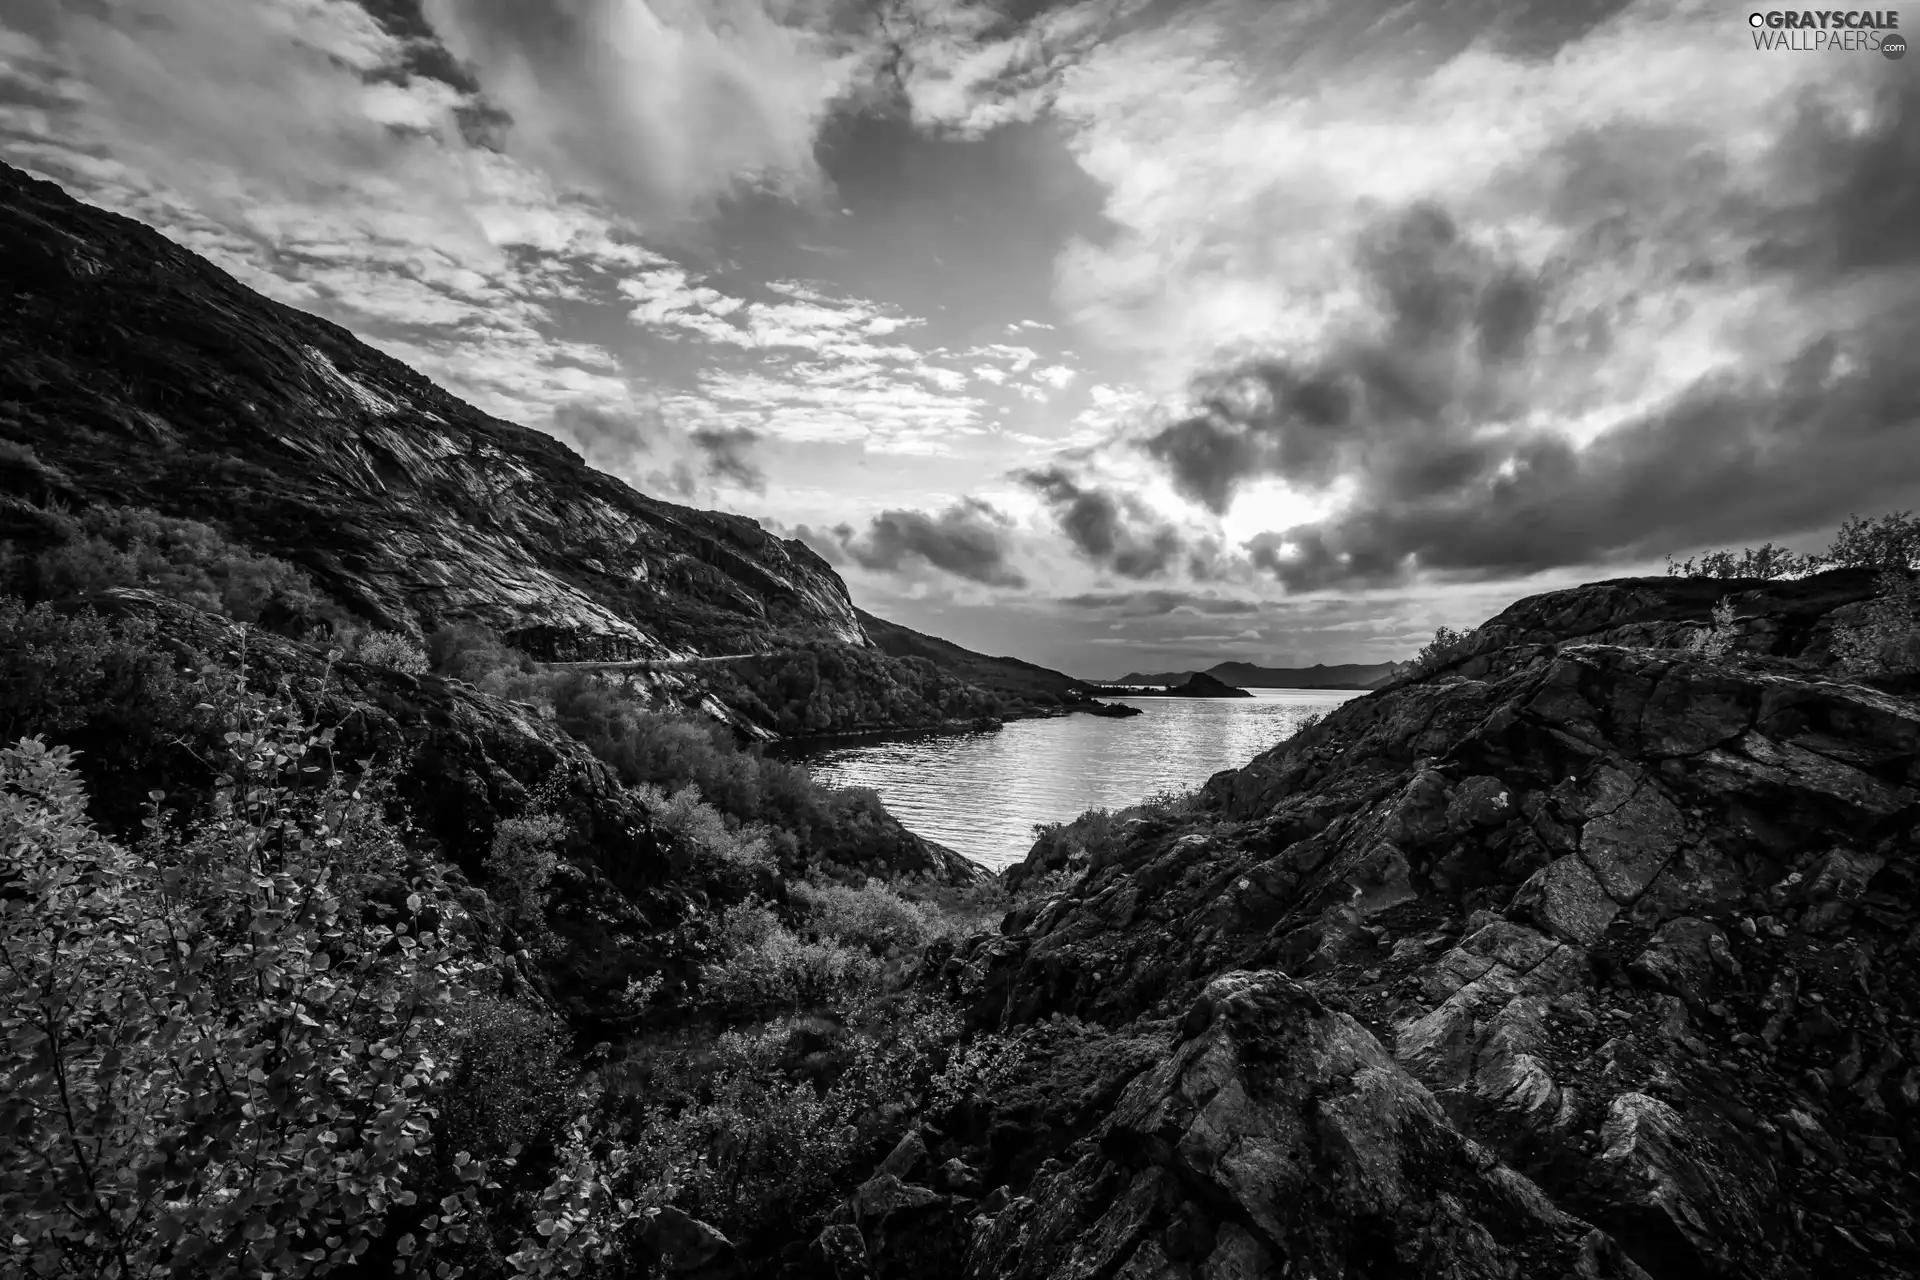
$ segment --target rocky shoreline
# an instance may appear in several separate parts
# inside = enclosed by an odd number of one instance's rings
[[[1736,589],[1737,639],[1724,657],[1683,649],[1704,584],[1640,580],[1533,598],[1491,622],[1460,667],[1349,702],[1295,739],[1208,783],[1199,812],[1176,823],[1142,819],[1088,856],[1072,884],[928,965],[983,1029],[1023,1047],[1025,1063],[995,1095],[979,1095],[941,1132],[912,1137],[864,1184],[815,1251],[831,1274],[1204,1280],[1232,1276],[1765,1277],[1911,1276],[1920,1265],[1913,1156],[1920,1148],[1920,713],[1911,700],[1833,670],[1831,633],[1870,593],[1863,574]]]

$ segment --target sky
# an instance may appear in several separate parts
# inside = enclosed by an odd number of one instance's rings
[[[0,12],[0,158],[158,228],[269,296],[335,320],[489,412],[551,433],[644,493],[743,513],[827,556],[863,608],[915,628],[1094,678],[1235,660],[1287,666],[1407,658],[1438,625],[1471,626],[1523,595],[1596,578],[1660,571],[1667,554],[1773,540],[1812,550],[1847,516],[1920,507],[1920,58],[1887,59],[1864,32],[1848,48],[1758,49],[1746,8],[1687,0],[1424,0],[11,0]]]

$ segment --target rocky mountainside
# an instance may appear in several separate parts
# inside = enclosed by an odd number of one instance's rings
[[[924,658],[957,679],[1040,706],[1085,706],[1095,691],[1093,686],[1056,671],[1015,658],[986,656],[937,637],[930,636],[856,609],[856,615],[872,643],[894,658]]]
[[[751,520],[658,502],[595,470],[554,438],[488,416],[330,323],[268,300],[141,224],[74,201],[57,187],[0,164],[0,422],[5,488],[41,500],[142,507],[215,524],[240,541],[298,564],[342,604],[381,626],[415,634],[449,620],[482,622],[538,658],[641,658],[745,651],[787,634],[867,643],[841,579],[803,544],[772,537]]]
[[[1920,708],[1897,683],[1841,677],[1832,661],[1833,629],[1857,618],[1873,584],[1850,570],[1789,583],[1628,580],[1533,597],[1479,628],[1453,666],[1350,701],[1295,738],[1208,783],[1194,808],[1142,819],[1066,859],[1069,888],[1009,914],[1000,935],[972,939],[939,970],[979,1022],[1026,1048],[1022,1066],[952,1126],[861,1188],[837,1243],[879,1273],[985,1276],[1213,1280],[1231,1276],[1396,1277],[1898,1277],[1920,1272]],[[1680,647],[1728,591],[1737,611],[1731,650],[1717,656]],[[944,1240],[953,1261],[941,1271],[913,1241]]]

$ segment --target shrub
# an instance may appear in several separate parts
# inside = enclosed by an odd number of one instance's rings
[[[930,912],[878,881],[870,880],[858,887],[826,882],[795,882],[788,891],[811,929],[827,938],[878,956],[888,956],[925,945],[937,932]]]
[[[468,968],[447,932],[460,912],[432,875],[407,883],[406,908],[386,924],[351,919],[343,898],[371,899],[376,885],[336,881],[342,845],[373,843],[382,881],[399,880],[388,833],[342,785],[302,793],[296,783],[331,739],[273,708],[253,705],[228,732],[229,753],[210,816],[183,833],[170,832],[155,809],[147,838],[136,851],[114,843],[91,826],[69,752],[29,738],[0,753],[0,841],[9,891],[0,901],[0,1116],[1,1270],[27,1274],[315,1275],[361,1256],[396,1206],[412,1202],[430,1146],[431,1092],[446,1072],[424,1049],[429,1027],[460,997]],[[458,1234],[464,1210],[455,1196],[443,1219]]]
[[[38,734],[73,747],[88,783],[94,815],[115,832],[137,832],[147,789],[207,785],[212,771],[189,744],[202,744],[220,728],[216,707],[227,702],[228,693],[209,684],[201,654],[179,654],[151,618],[106,618],[88,607],[68,612],[46,602],[27,608],[19,598],[0,596],[0,742]]]
[[[1421,649],[1412,661],[1409,675],[1415,678],[1430,674],[1462,657],[1473,633],[1442,626],[1436,629],[1433,639]]]
[[[551,814],[534,814],[500,819],[495,828],[494,838],[484,864],[490,878],[489,893],[502,906],[511,924],[536,948],[544,946],[551,936],[545,917],[548,884],[557,864],[557,848],[568,830],[565,821]]]
[[[824,1004],[878,978],[879,962],[865,951],[832,939],[805,941],[760,902],[748,902],[724,910],[717,928],[719,959],[701,968],[701,991],[716,1010],[733,1015]]]
[[[499,1182],[480,1191],[480,1211],[473,1216],[471,1236],[464,1249],[445,1249],[485,1275],[509,1271],[506,1252],[518,1245],[510,1224],[525,1221],[532,1201],[557,1171],[575,1109],[582,1105],[573,1070],[563,1054],[564,1029],[553,1017],[535,1008],[495,996],[475,994],[451,1021],[440,1047],[452,1064],[436,1094],[435,1149],[440,1195],[462,1186],[452,1153],[468,1152],[478,1164],[504,1172]]]
[[[1920,518],[1910,511],[1889,513],[1871,520],[1852,515],[1842,526],[1822,559],[1828,566],[1884,569],[1920,569]]]
[[[695,1072],[633,1099],[631,1148],[640,1180],[630,1195],[641,1203],[672,1203],[715,1225],[746,1246],[816,1233],[829,1207],[844,1198],[871,1158],[900,1137],[912,1116],[970,1091],[995,1060],[988,1049],[957,1065],[953,1052],[963,1025],[957,1010],[937,998],[918,996],[870,1002],[854,1012],[835,1046],[833,1071],[821,1085],[791,1075],[801,1024],[792,1018],[775,1021],[754,1030],[724,1034],[699,1058]]]
[[[1758,548],[1745,548],[1738,554],[1725,550],[1704,553],[1697,562],[1693,558],[1677,563],[1669,555],[1666,568],[1667,576],[1731,579],[1773,579],[1803,576],[1824,567],[1820,556],[1796,554],[1787,548],[1768,543]]]
[[[1316,710],[1301,716],[1294,724],[1292,728],[1280,741],[1284,743],[1296,741],[1302,738],[1325,719],[1325,712]]]
[[[1708,657],[1721,657],[1729,652],[1738,634],[1733,625],[1735,621],[1735,610],[1730,597],[1721,597],[1712,610],[1713,624],[1707,628],[1696,629],[1688,636],[1686,647],[1689,651]]]
[[[413,675],[425,674],[429,669],[426,654],[416,643],[403,634],[378,629],[366,631],[358,636],[353,645],[354,656],[361,661]]]
[[[1679,563],[1667,557],[1668,576],[1769,579],[1798,577],[1831,568],[1920,568],[1920,519],[1909,511],[1889,513],[1870,520],[1850,515],[1825,551],[1802,555],[1769,543],[1756,548],[1711,551]]]
[[[350,616],[321,592],[304,571],[285,561],[233,542],[212,526],[193,520],[165,516],[143,508],[92,507],[77,515],[50,508],[22,509],[49,533],[55,544],[29,557],[15,557],[1,588],[37,601],[56,600],[114,587],[141,587],[243,622],[256,623],[290,635],[299,634],[317,623],[344,625]]]
[[[771,869],[774,863],[768,852],[768,834],[762,826],[730,823],[725,815],[703,800],[698,787],[690,783],[669,795],[656,787],[644,784],[635,789],[656,827],[679,835],[704,854],[716,871],[752,872]]]
[[[1865,605],[1859,624],[1836,629],[1832,648],[1842,670],[1854,675],[1895,675],[1920,671],[1920,579],[1898,569],[1886,569],[1879,577],[1877,595]]]

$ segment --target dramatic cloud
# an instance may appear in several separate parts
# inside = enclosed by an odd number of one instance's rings
[[[473,69],[485,93],[511,117],[504,136],[509,150],[575,186],[609,198],[625,215],[646,224],[675,223],[700,213],[744,182],[788,193],[812,191],[819,181],[813,155],[816,132],[835,101],[865,84],[866,53],[860,42],[833,35],[824,22],[824,6],[763,4],[752,0],[422,0],[426,16],[452,53]]]
[[[1140,579],[1163,576],[1190,551],[1186,540],[1176,528],[1155,518],[1137,498],[1098,487],[1085,487],[1058,467],[1018,473],[1016,478],[1043,498],[1052,511],[1058,526],[1081,556],[1126,578]]]
[[[552,433],[577,447],[590,465],[631,481],[644,491],[664,493],[685,500],[713,500],[718,485],[756,493],[765,489],[766,477],[755,455],[761,439],[756,432],[742,428],[689,428],[674,421],[667,409],[655,402],[614,408],[590,402],[571,402],[558,406],[547,425]]]
[[[1527,184],[1547,182],[1545,203],[1579,233],[1536,268],[1467,235],[1444,209],[1422,202],[1372,224],[1358,236],[1351,257],[1373,320],[1364,330],[1334,330],[1311,357],[1249,359],[1207,377],[1199,387],[1200,410],[1142,441],[1182,493],[1220,514],[1248,479],[1277,475],[1297,490],[1340,497],[1335,515],[1253,538],[1253,560],[1293,588],[1394,581],[1420,569],[1488,577],[1653,553],[1710,539],[1816,526],[1854,508],[1894,502],[1920,482],[1920,453],[1899,446],[1920,424],[1920,373],[1906,354],[1920,344],[1920,199],[1892,158],[1920,154],[1920,96],[1910,84],[1888,85],[1863,117],[1848,121],[1808,108],[1758,168],[1790,195],[1774,208],[1753,209],[1720,165],[1676,157],[1673,138],[1638,130],[1570,139]],[[1637,410],[1613,388],[1634,324],[1692,336],[1712,353],[1693,378]],[[1653,252],[1680,258],[1672,267],[1700,282],[1684,323],[1646,314],[1620,257]],[[1718,205],[1709,235],[1689,236],[1672,226],[1671,200],[1690,183],[1690,209]],[[1592,405],[1626,411],[1584,439],[1568,426]]]
[[[1142,0],[1091,0],[1042,6],[1025,22],[1008,15],[1013,6],[984,0],[887,0],[880,8],[881,65],[919,127],[948,138],[980,138],[999,126],[1036,120],[1052,105],[1063,72],[1084,57],[1118,20],[1142,6]]]
[[[839,525],[824,533],[803,527],[795,534],[833,559],[844,555],[866,569],[894,573],[907,572],[926,564],[959,578],[991,586],[1018,588],[1026,586],[1026,577],[1008,564],[1011,548],[1006,516],[988,503],[968,498],[935,515],[913,510],[887,510],[872,518],[865,528],[857,532],[849,525]]]

